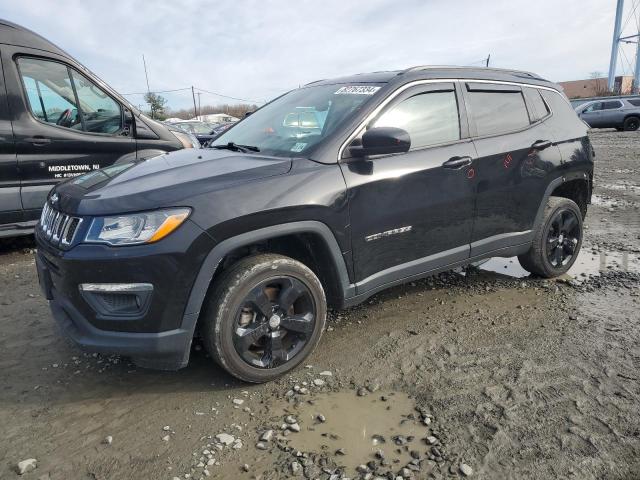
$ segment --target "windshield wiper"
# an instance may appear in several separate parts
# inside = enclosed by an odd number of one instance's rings
[[[220,149],[226,149],[234,151],[251,152],[260,152],[260,149],[258,147],[249,145],[243,145],[237,144],[233,142],[230,142],[226,144],[215,145],[211,148]]]

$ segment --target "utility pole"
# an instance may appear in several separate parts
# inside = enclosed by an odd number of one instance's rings
[[[490,55],[489,53],[486,59],[486,66],[488,69],[490,60]]]
[[[608,76],[608,85],[607,83],[608,90],[612,92],[614,88],[616,66],[617,64],[618,52],[620,44],[621,24],[624,5],[624,0],[617,0],[617,3],[615,19],[611,55]]]
[[[191,86],[192,94],[194,109],[194,115],[197,119],[198,116],[196,104],[194,88],[195,87]]]
[[[149,96],[150,95],[150,91],[146,61],[143,53],[142,57],[143,59],[143,63],[145,74],[147,89],[147,95]],[[150,113],[152,120],[154,117],[154,111],[151,104],[150,105]]]

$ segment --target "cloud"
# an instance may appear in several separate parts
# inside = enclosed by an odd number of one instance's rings
[[[32,0],[27,2],[11,2],[0,15],[34,30],[66,50],[122,93],[146,91],[142,54],[147,60],[151,90],[162,90],[194,86],[240,98],[267,100],[287,90],[313,80],[370,71],[402,68],[422,64],[471,64],[491,54],[492,66],[530,70],[556,81],[588,77],[589,71],[607,71],[615,2],[609,2],[605,9],[602,0],[565,0],[561,3],[553,0],[494,0],[490,2],[428,0],[371,0],[364,2],[301,0],[295,2],[249,0],[204,2],[191,0],[147,2],[125,0],[105,2],[73,0],[47,1]],[[173,108],[192,105],[191,91],[165,95]],[[225,100],[204,94],[202,103],[217,103]],[[141,97],[130,97],[133,103],[141,103]]]

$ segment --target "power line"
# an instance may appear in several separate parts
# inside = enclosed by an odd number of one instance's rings
[[[197,87],[194,87],[198,90],[212,95],[230,99],[240,101],[252,103],[263,103],[265,102],[234,97],[221,94]]]
[[[145,92],[125,93],[120,95],[126,96],[137,95],[145,95],[148,93],[158,94],[161,93],[168,93],[187,90],[191,90],[191,87],[186,87],[184,88],[183,88],[168,90],[159,91]]]

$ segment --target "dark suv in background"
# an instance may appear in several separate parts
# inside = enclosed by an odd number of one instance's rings
[[[575,108],[576,112],[580,118],[593,128],[615,128],[619,131],[634,131],[640,129],[640,99],[634,98],[627,99],[623,98],[614,98],[610,99],[592,101],[582,104]]]
[[[125,354],[142,366],[173,369],[187,365],[193,336],[198,334],[216,362],[232,374],[248,382],[265,382],[299,365],[316,346],[323,331],[328,307],[341,308],[360,303],[381,289],[490,257],[517,255],[525,270],[546,278],[559,275],[569,270],[581,248],[583,221],[592,192],[593,152],[586,129],[557,86],[531,73],[487,69],[415,67],[407,70],[366,74],[314,82],[283,95],[240,121],[211,143],[211,149],[177,152],[98,170],[58,185],[49,197],[36,232],[38,276],[55,318],[78,344],[92,350]],[[313,128],[291,128],[292,112],[313,112]]]
[[[37,34],[10,22],[0,20],[0,238],[31,233],[51,187],[62,180],[111,165],[116,162],[144,158],[173,150],[200,146],[193,138],[182,132],[172,133],[163,125],[143,115],[92,73],[62,50]]]

